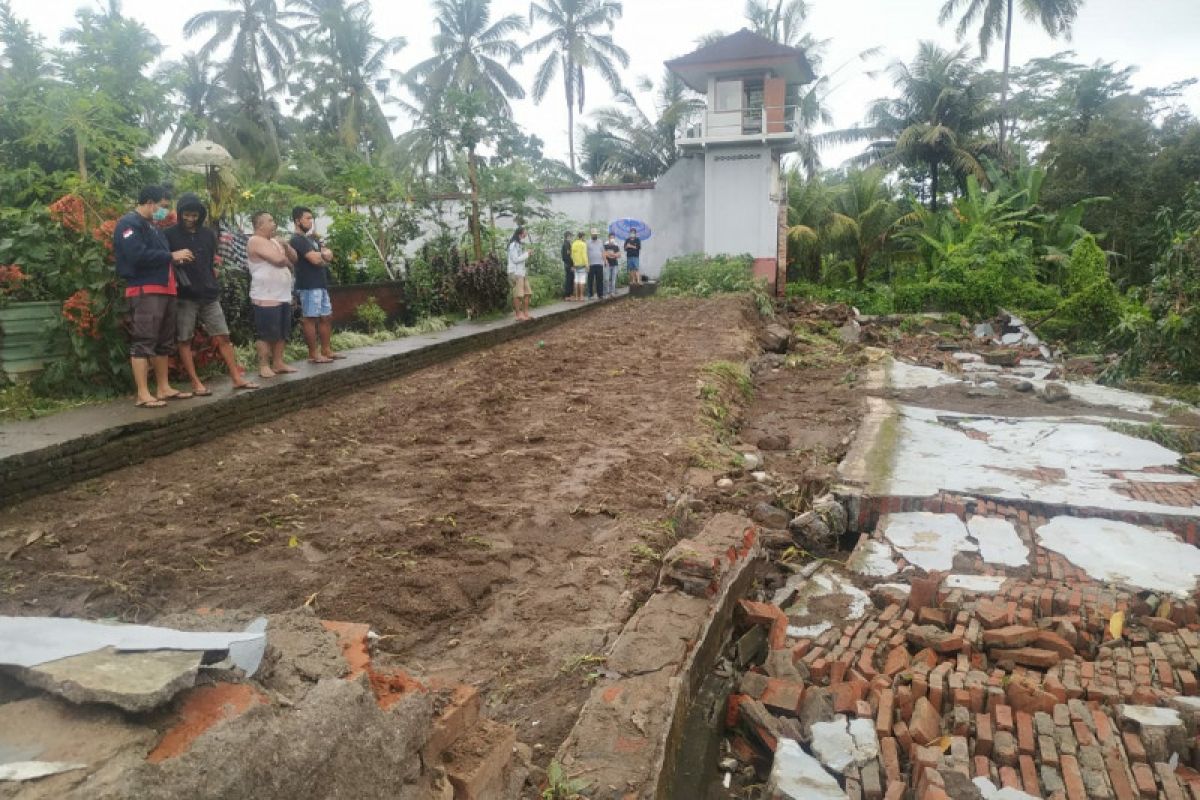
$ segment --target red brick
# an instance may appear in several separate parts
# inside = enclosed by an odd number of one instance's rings
[[[1141,797],[1149,799],[1157,798],[1158,795],[1156,782],[1152,768],[1147,763],[1135,763],[1131,765],[1134,779],[1138,791]]]
[[[1022,783],[1019,774],[1013,767],[1004,766],[999,769],[999,773],[1001,782],[1001,788],[1013,789],[1018,791],[1022,790]]]
[[[879,737],[886,737],[891,733],[894,713],[894,693],[892,689],[884,689],[879,693],[878,710],[876,718],[876,732]]]
[[[907,648],[903,646],[892,647],[884,661],[883,674],[889,677],[894,677],[909,668],[910,661]]]
[[[1019,751],[1021,755],[1033,756],[1035,751],[1035,740],[1032,716],[1028,712],[1018,711],[1015,715],[1017,738]]]
[[[999,662],[1010,661],[1018,665],[1047,669],[1059,663],[1060,657],[1055,651],[1031,647],[1024,647],[1015,649],[995,650],[992,654],[993,658]]]
[[[973,777],[990,777],[991,773],[991,762],[986,756],[978,755],[973,758]]]
[[[1020,647],[1030,644],[1036,639],[1039,632],[1036,628],[1016,625],[1009,625],[1004,627],[983,631],[983,642],[986,647],[1009,647],[1013,648]]]
[[[1105,754],[1105,764],[1113,790],[1117,800],[1136,800],[1137,796],[1124,764],[1115,750],[1109,748]]]
[[[766,689],[760,699],[762,703],[774,712],[790,716],[797,716],[805,686],[801,683],[772,678],[768,678]]]
[[[913,741],[907,725],[904,721],[898,721],[892,730],[903,753],[910,753],[913,747]]]
[[[833,696],[835,713],[842,713],[849,714],[856,713],[858,701],[863,699],[869,686],[868,682],[857,680],[831,684],[829,688]]]
[[[890,736],[880,738],[880,751],[883,770],[889,786],[902,781],[901,763],[899,753],[899,748],[897,740]]]
[[[1035,797],[1041,797],[1039,779],[1038,781],[1037,769],[1034,760],[1031,756],[1023,755],[1019,758],[1019,767],[1022,785],[1023,790],[1027,793]]]
[[[1052,631],[1046,630],[1041,630],[1037,634],[1032,643],[1037,647],[1055,652],[1063,659],[1070,659],[1076,657],[1075,648],[1065,639]]]
[[[1077,760],[1073,755],[1063,754],[1060,758],[1061,772],[1068,800],[1088,800]]]
[[[1124,732],[1121,736],[1130,761],[1135,762],[1147,763],[1147,756],[1143,745],[1137,734],[1132,732]]]
[[[195,740],[218,723],[242,715],[254,705],[268,703],[267,698],[250,684],[221,682],[197,687],[184,694],[178,710],[179,721],[165,733],[153,750],[147,756],[147,760],[156,763],[178,756],[187,751]]]
[[[992,752],[993,742],[993,731],[992,720],[990,716],[983,714],[975,714],[975,755],[990,756]]]
[[[994,710],[993,716],[996,730],[1012,732],[1014,728],[1014,725],[1011,707],[1002,704],[997,706]]]
[[[941,734],[941,719],[939,713],[926,698],[919,698],[916,702],[912,716],[909,722],[909,728],[913,741],[920,745],[926,745],[938,738]]]

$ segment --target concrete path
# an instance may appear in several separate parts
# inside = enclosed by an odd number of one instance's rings
[[[225,376],[207,382],[213,396],[173,402],[163,409],[135,408],[131,396],[105,404],[78,408],[34,420],[0,424],[0,504],[49,490],[154,456],[161,455],[251,423],[277,417],[286,412],[371,383],[386,380],[473,349],[485,347],[541,330],[606,304],[561,302],[532,310],[533,322],[517,323],[511,316],[486,322],[459,322],[448,329],[341,352],[346,358],[324,365],[296,362],[297,373],[256,380],[263,388],[237,392]],[[620,290],[615,300],[628,298],[628,290]]]

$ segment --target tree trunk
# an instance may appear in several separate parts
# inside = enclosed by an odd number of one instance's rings
[[[480,224],[479,188],[475,153],[473,147],[468,150],[468,171],[471,193],[471,218],[470,222],[474,252],[476,262],[482,262],[483,254]]]
[[[1000,108],[999,138],[1000,157],[1004,158],[1006,139],[1006,128],[1011,50],[1011,43],[1013,23],[1013,0],[1007,0],[1007,13],[1004,58],[1002,76],[1002,84]]]
[[[88,172],[86,158],[86,134],[81,126],[76,128],[75,133],[75,139],[77,163],[79,173],[81,181],[85,183],[88,181]]]
[[[939,181],[939,165],[936,161],[932,161],[930,165],[931,169],[931,211],[936,213],[938,209]]]
[[[569,56],[565,56],[563,65],[566,99],[568,110],[568,131],[570,168],[572,173],[576,173],[576,164],[574,140],[574,68],[573,59]]]

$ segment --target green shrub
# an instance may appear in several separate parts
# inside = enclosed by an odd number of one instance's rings
[[[368,332],[373,333],[386,329],[387,315],[374,297],[370,297],[355,309],[355,318]]]
[[[1100,340],[1108,336],[1118,324],[1122,311],[1122,298],[1109,275],[1106,255],[1092,237],[1088,236],[1077,243],[1068,262],[1064,283],[1068,296],[1058,315],[1070,337],[1090,341]]]
[[[457,297],[462,301],[463,309],[469,318],[475,318],[503,308],[507,305],[510,295],[510,287],[506,269],[495,256],[487,256],[483,262],[461,265],[454,273],[454,286]]]
[[[709,257],[702,254],[691,254],[670,259],[664,266],[659,280],[660,292],[669,295],[682,295],[704,297],[724,293],[750,292],[754,288],[753,261],[749,255],[721,255]]]
[[[881,284],[871,284],[861,289],[850,287],[841,287],[802,282],[788,283],[787,292],[788,297],[801,297],[823,303],[842,303],[858,309],[860,313],[868,315],[879,315],[895,313],[895,301],[893,291],[889,286]]]

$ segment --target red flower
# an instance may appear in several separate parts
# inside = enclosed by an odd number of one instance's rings
[[[85,227],[85,209],[83,199],[76,195],[69,194],[62,197],[49,206],[49,211],[53,219],[66,228],[81,234]]]
[[[11,294],[16,292],[20,288],[20,284],[28,279],[29,276],[25,275],[19,266],[14,264],[6,266],[0,265],[0,294]]]
[[[71,324],[74,334],[81,337],[85,336],[95,339],[101,338],[99,319],[92,311],[91,298],[90,293],[84,288],[75,293],[63,303],[62,312],[65,319]]]
[[[117,220],[106,220],[92,230],[92,236],[106,247],[109,251],[113,251],[113,238]]]

